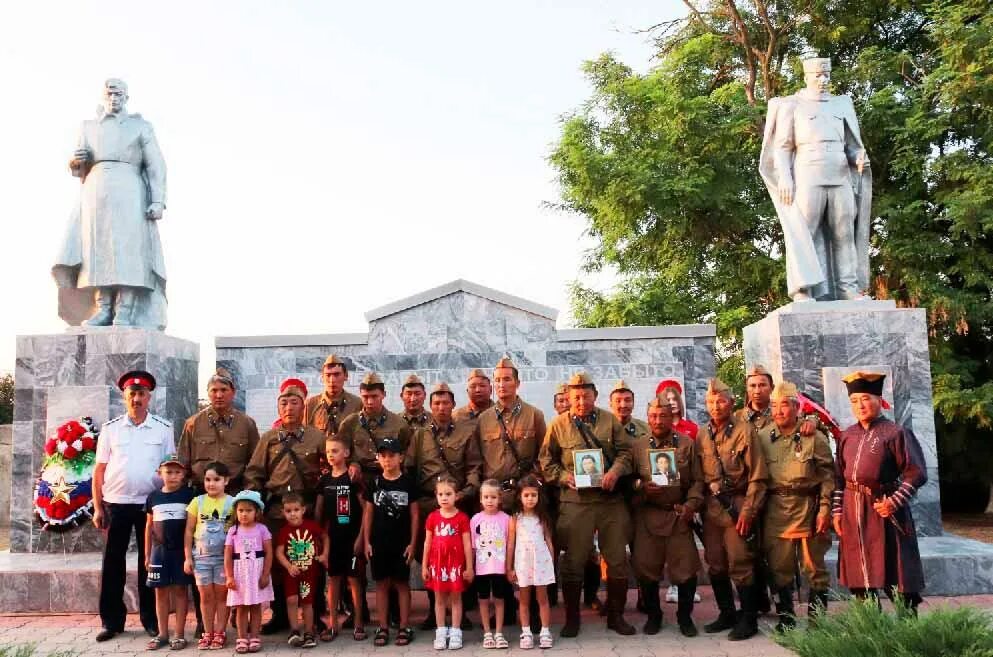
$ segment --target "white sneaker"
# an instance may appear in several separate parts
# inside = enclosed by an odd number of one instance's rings
[[[530,631],[522,632],[520,639],[520,643],[519,641],[520,648],[526,650],[533,649],[534,645],[534,639],[532,634]]]
[[[457,650],[463,648],[463,637],[462,630],[457,627],[453,627],[449,633],[448,644],[448,650]]]
[[[551,634],[550,629],[546,627],[541,630],[539,637],[538,643],[540,649],[548,649],[553,647],[553,638]]]
[[[448,646],[449,628],[445,627],[438,627],[436,630],[436,634],[433,643],[434,650],[445,650]]]
[[[678,603],[678,587],[672,584],[668,589],[666,593],[665,598],[666,603]]]

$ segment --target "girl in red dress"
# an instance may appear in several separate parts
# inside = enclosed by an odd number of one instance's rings
[[[435,593],[436,636],[433,644],[435,649],[460,649],[464,645],[460,627],[462,618],[462,592],[473,579],[473,560],[470,533],[469,518],[455,506],[457,483],[452,477],[442,476],[436,483],[435,492],[439,508],[428,516],[425,527],[426,533],[423,555],[422,576],[426,588]],[[451,626],[446,626],[446,613],[450,608],[452,619]]]

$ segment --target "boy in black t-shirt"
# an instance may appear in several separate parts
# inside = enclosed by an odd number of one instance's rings
[[[374,477],[366,498],[363,530],[366,553],[371,560],[371,568],[377,591],[377,611],[381,624],[387,619],[389,590],[396,589],[399,598],[400,626],[395,644],[403,646],[413,641],[413,630],[409,627],[410,595],[409,581],[410,564],[414,554],[414,538],[417,534],[419,517],[414,480],[401,470],[403,449],[400,439],[389,437],[380,441],[377,450],[377,460],[383,470],[382,474]],[[381,625],[375,633],[374,644],[381,647],[388,642],[388,629]]]
[[[352,637],[356,640],[366,640],[363,613],[363,594],[362,578],[366,562],[362,530],[363,516],[363,504],[361,479],[353,482],[349,475],[347,462],[350,452],[347,443],[335,435],[326,439],[326,455],[331,471],[323,475],[318,483],[318,497],[316,502],[315,517],[328,534],[331,548],[328,564],[329,587],[328,592],[331,625],[320,638],[326,641],[332,640],[339,632],[337,610],[342,578],[346,576],[352,599],[354,628]]]
[[[147,517],[145,528],[145,564],[148,575],[147,586],[154,590],[159,634],[150,640],[147,646],[148,650],[155,650],[168,646],[175,650],[184,648],[187,644],[184,634],[187,611],[187,600],[188,588],[193,582],[192,577],[186,574],[183,568],[185,555],[186,509],[194,497],[194,491],[184,484],[186,468],[174,453],[166,457],[159,465],[158,472],[163,482],[162,488],[149,494],[145,506]],[[170,640],[168,634],[168,622],[171,608],[175,610],[175,636]]]

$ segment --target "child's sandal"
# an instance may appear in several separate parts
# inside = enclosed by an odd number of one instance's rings
[[[226,645],[226,632],[214,632],[211,639],[209,647],[210,650],[216,650],[223,649]]]
[[[261,638],[257,637],[251,637],[248,642],[248,652],[253,653],[259,652],[262,646]]]
[[[509,642],[502,633],[498,632],[494,636],[495,648],[500,649],[509,649]]]
[[[197,648],[201,650],[207,650],[212,648],[213,633],[204,632],[199,639],[197,644]]]
[[[169,645],[169,639],[166,637],[157,637],[152,638],[146,645],[146,650],[158,650]]]
[[[364,627],[363,626],[359,626],[354,628],[353,633],[353,640],[358,641],[365,641],[368,637]]]
[[[249,649],[249,640],[244,638],[237,638],[235,645],[235,652],[239,654],[243,654],[248,653]]]
[[[385,646],[388,642],[389,638],[389,633],[387,629],[383,627],[379,627],[376,631],[374,635],[373,644],[379,647]]]
[[[169,641],[169,646],[170,650],[181,650],[186,648],[188,644],[187,639],[179,637],[175,637]]]
[[[482,646],[485,649],[492,649],[496,647],[496,643],[492,632],[484,632]]]
[[[409,627],[405,627],[398,630],[395,646],[405,646],[411,643],[414,637],[413,630]]]
[[[331,642],[337,637],[338,633],[337,629],[330,627],[326,627],[319,635],[319,640],[323,642]]]

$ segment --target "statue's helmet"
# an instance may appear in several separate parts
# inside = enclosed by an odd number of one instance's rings
[[[806,74],[810,73],[829,72],[831,71],[831,62],[830,58],[813,57],[802,60],[803,72]]]

